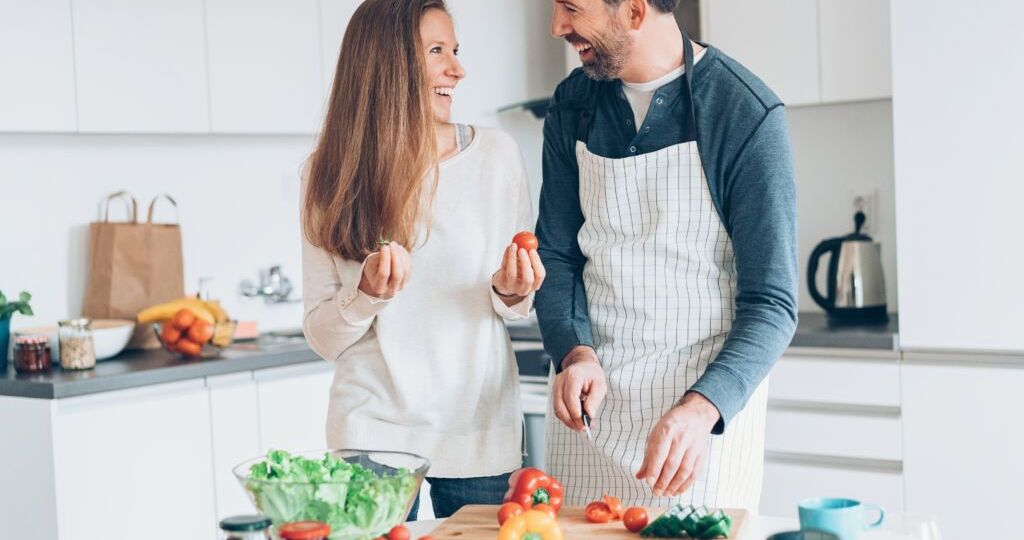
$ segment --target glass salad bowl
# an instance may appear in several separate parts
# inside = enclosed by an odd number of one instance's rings
[[[309,520],[320,521],[331,526],[330,540],[369,540],[383,535],[394,526],[404,522],[413,505],[430,464],[426,458],[413,454],[399,452],[341,449],[292,453],[273,449],[264,456],[248,460],[236,466],[232,471],[259,511],[268,516],[276,527],[288,522]]]

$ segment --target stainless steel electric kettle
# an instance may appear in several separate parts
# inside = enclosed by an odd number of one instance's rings
[[[854,216],[855,232],[846,236],[824,240],[813,250],[808,263],[807,282],[812,299],[826,311],[830,325],[840,325],[884,323],[888,321],[884,278],[881,260],[880,244],[861,232],[865,219],[864,213],[859,211]],[[817,289],[817,277],[819,261],[826,254],[831,254],[827,270],[827,288],[825,296]]]

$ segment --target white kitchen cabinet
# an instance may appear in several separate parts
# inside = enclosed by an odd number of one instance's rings
[[[764,81],[788,106],[815,104],[821,101],[818,28],[818,0],[780,0],[768,2],[761,0],[707,0],[703,4],[705,26],[702,30],[705,40],[741,63]]]
[[[891,81],[891,58],[889,8],[889,0],[819,0],[819,29],[821,64],[821,98],[824,103],[888,98],[892,96]]]
[[[902,370],[904,441],[904,465],[907,512],[920,515],[934,515],[945,538],[1004,538],[1019,527],[1020,502],[1024,500],[1024,429],[1019,415],[1024,408],[1024,368],[1024,357],[1005,359],[1005,365],[1000,366],[996,359],[965,355],[944,358],[937,355],[907,353]]]
[[[767,515],[795,517],[796,506],[802,498],[825,496],[854,498],[883,505],[887,510],[899,512],[903,509],[903,459],[899,356],[895,351],[790,348],[777,364],[770,375],[765,447],[765,478],[760,511]]]
[[[92,540],[123,537],[142,530],[147,538],[167,540],[216,538],[211,458],[210,402],[202,379],[66,399],[57,401],[53,430],[57,520],[61,540]]]
[[[322,361],[294,366],[261,370],[255,373],[258,394],[260,431],[260,454],[272,449],[284,449],[292,451],[326,449],[326,421],[330,388],[333,377],[333,364]]]
[[[315,133],[321,117],[322,89],[318,0],[207,0],[205,4],[207,45],[209,69],[210,115],[211,131],[218,133]]]
[[[28,2],[17,0],[0,0],[0,81],[0,131],[21,132],[71,132],[77,129],[75,98],[74,64],[71,27],[71,8],[68,0],[39,0]]]
[[[761,515],[796,518],[798,503],[805,498],[826,497],[853,498],[862,502],[881,505],[887,512],[900,513],[904,512],[903,491],[903,478],[899,471],[880,467],[862,466],[858,463],[846,463],[842,461],[805,459],[774,455],[770,453],[766,455],[764,481],[760,509]]]
[[[168,133],[204,133],[209,131],[209,110],[204,25],[203,0],[147,0],[143,2],[126,2],[119,0],[74,0],[72,4],[79,129],[83,132]]]
[[[1024,49],[1024,32],[1020,32],[1021,2],[977,2],[969,5],[951,0],[899,0],[892,3],[893,95],[896,215],[901,348],[906,350],[993,351],[1024,353],[1024,326],[1020,310],[1024,302],[1024,284],[1021,279],[1024,256],[1021,246],[1024,163],[1020,133],[1024,120],[1024,108],[1017,105],[1024,92],[1024,65],[1018,52]],[[950,39],[950,28],[970,39]]]
[[[324,104],[332,87],[343,37],[350,19],[362,0],[320,0],[320,20],[321,52]]]
[[[217,518],[222,519],[229,516],[251,513],[253,509],[252,502],[232,472],[234,467],[242,462],[260,455],[259,436],[258,398],[252,371],[206,378],[206,385],[209,393],[213,451],[213,463]]]

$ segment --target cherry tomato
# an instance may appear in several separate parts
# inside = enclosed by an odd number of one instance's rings
[[[518,233],[514,236],[513,241],[519,248],[529,251],[537,249],[539,245],[537,238],[533,233],[527,231],[523,231]]]
[[[197,357],[201,356],[201,345],[186,338],[182,338],[174,345],[177,351],[188,357]]]
[[[537,510],[542,511],[548,514],[553,518],[557,519],[557,513],[555,509],[551,506],[547,504],[542,503],[533,505],[532,510]]]
[[[405,526],[401,525],[397,525],[390,530],[387,535],[387,540],[410,540],[410,534],[408,530]]]
[[[525,510],[519,503],[513,502],[506,502],[500,508],[498,514],[498,519],[499,525],[503,525],[508,519],[522,514]]]
[[[625,511],[623,518],[624,525],[630,532],[638,532],[648,525],[648,516],[646,510],[641,507],[631,507]]]
[[[587,520],[593,523],[607,523],[613,520],[614,516],[611,510],[605,502],[601,501],[596,501],[588,504],[585,508],[585,515]]]
[[[187,332],[188,338],[196,343],[203,344],[209,342],[212,337],[213,337],[214,329],[212,324],[202,319],[196,319],[194,323],[189,328]]]
[[[195,322],[196,318],[195,314],[190,310],[186,308],[182,308],[174,314],[171,320],[172,324],[182,331],[186,330]]]
[[[615,519],[621,519],[623,516],[625,510],[621,502],[618,498],[605,494],[604,493],[603,500],[608,506],[610,510],[613,514]]]

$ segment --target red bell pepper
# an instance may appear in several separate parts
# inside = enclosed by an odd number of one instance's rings
[[[564,488],[555,478],[548,476],[545,472],[535,468],[524,468],[514,472],[509,478],[509,488],[504,497],[504,502],[517,502],[527,510],[538,504],[546,504],[550,506],[558,513],[562,505],[564,493]]]

